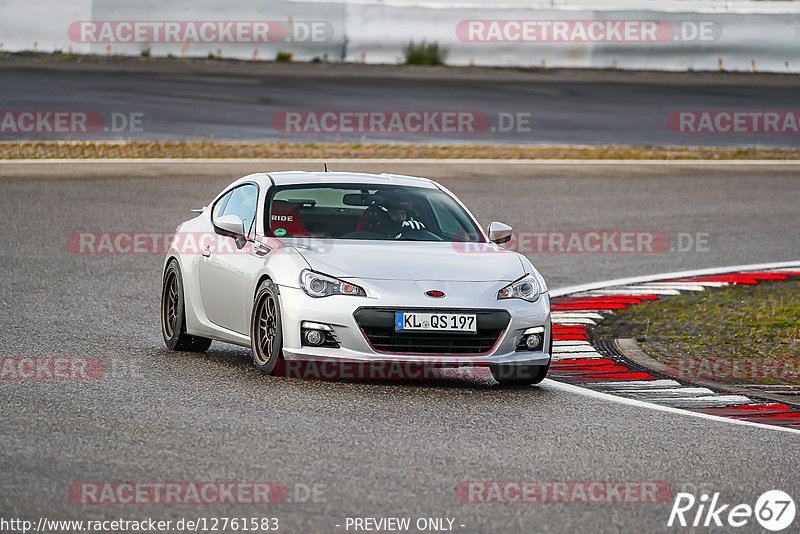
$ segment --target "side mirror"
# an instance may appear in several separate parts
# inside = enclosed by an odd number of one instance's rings
[[[236,215],[226,215],[216,218],[214,221],[215,226],[224,231],[233,234],[234,237],[244,235],[244,224],[240,217]]]
[[[247,241],[244,228],[244,224],[240,217],[236,215],[225,215],[214,219],[214,225],[220,230],[234,238],[238,249],[243,248]]]
[[[511,240],[512,234],[512,228],[505,224],[498,222],[493,222],[489,224],[487,231],[490,241],[499,244],[506,243]]]

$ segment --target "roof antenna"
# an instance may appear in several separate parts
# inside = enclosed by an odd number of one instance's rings
[[[328,169],[327,163],[324,163],[324,172],[329,172]]]

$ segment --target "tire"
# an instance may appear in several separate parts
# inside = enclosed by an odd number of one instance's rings
[[[275,365],[282,356],[282,319],[277,286],[270,280],[265,280],[259,287],[254,300],[251,317],[250,336],[254,367],[264,374],[272,374]]]
[[[546,341],[549,358],[547,365],[519,365],[509,364],[492,366],[491,371],[494,378],[502,385],[522,385],[537,384],[543,381],[547,374],[552,360],[553,338],[552,326],[550,326],[549,334]]]
[[[537,384],[544,380],[548,372],[550,365],[550,361],[545,365],[525,365],[513,364],[495,365],[490,368],[493,376],[498,383],[502,385],[524,385]]]
[[[184,295],[181,272],[176,260],[172,260],[167,266],[162,283],[161,310],[161,326],[163,338],[168,349],[176,351],[204,352],[210,347],[212,340],[207,338],[186,334],[185,318]]]

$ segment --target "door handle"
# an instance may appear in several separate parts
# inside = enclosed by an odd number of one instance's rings
[[[201,250],[201,255],[205,257],[209,257],[211,254],[211,250],[210,245],[209,247],[203,248]]]

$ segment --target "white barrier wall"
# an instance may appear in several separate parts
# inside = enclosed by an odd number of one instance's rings
[[[395,63],[403,61],[402,47],[410,40],[436,41],[449,48],[448,65],[471,65],[678,70],[719,70],[774,72],[800,72],[800,7],[785,1],[785,13],[775,13],[775,2],[764,12],[621,10],[592,10],[581,7],[538,9],[522,7],[446,7],[434,5],[357,4],[344,1],[309,2],[245,0],[229,3],[208,0],[138,1],[102,0],[38,1],[0,0],[0,42],[4,51],[72,51],[81,53],[138,55],[148,49],[153,56],[223,57],[245,59],[274,59],[278,52],[292,53],[294,60],[363,61],[369,63]],[[78,29],[81,21],[100,25],[104,22],[159,23],[182,21],[194,21],[199,29],[202,23],[222,24],[234,21],[260,21],[270,26],[269,42],[245,38],[213,40],[157,42],[153,39],[112,37],[111,42],[84,42]],[[624,28],[625,21],[639,31],[656,28],[655,39],[619,38],[612,27]],[[557,41],[542,42],[555,23],[569,28]],[[467,32],[469,21],[484,21],[486,32]],[[520,41],[515,30],[527,23],[529,40]],[[611,40],[602,39],[600,27]],[[488,21],[495,21],[494,34]]]
[[[800,13],[765,14],[751,13],[680,12],[541,9],[462,9],[408,8],[384,6],[357,6],[348,10],[349,59],[358,59],[363,52],[371,62],[394,62],[400,55],[401,44],[411,39],[435,40],[451,49],[447,64],[470,65],[528,66],[675,70],[717,70],[722,66],[725,70],[775,72],[800,72]],[[656,24],[658,41],[593,42],[586,40],[551,42],[532,41],[466,42],[457,35],[456,29],[461,21],[482,21],[487,19],[505,21],[581,21],[585,29],[591,22],[646,21]]]

